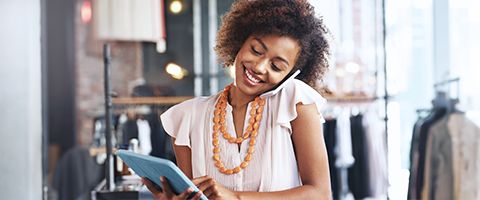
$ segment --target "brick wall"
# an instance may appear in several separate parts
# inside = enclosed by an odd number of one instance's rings
[[[93,117],[104,114],[104,88],[103,81],[104,71],[102,51],[104,41],[99,40],[95,37],[93,23],[85,24],[80,21],[80,7],[82,1],[77,0],[75,23],[75,73],[76,83],[75,90],[76,123],[77,143],[81,145],[88,145],[92,142]],[[120,96],[129,96],[132,84],[139,79],[143,78],[143,71],[141,43],[137,42],[110,42],[111,46],[112,59],[111,72],[111,89]]]

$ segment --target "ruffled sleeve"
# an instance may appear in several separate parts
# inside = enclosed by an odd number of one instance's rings
[[[305,105],[315,104],[317,111],[320,116],[320,120],[319,123],[324,123],[325,121],[321,113],[321,109],[326,103],[326,99],[321,96],[318,92],[311,87],[305,83],[297,79],[293,79],[283,88],[275,95],[271,97],[274,105],[274,109],[276,110],[275,117],[278,124],[291,130],[290,122],[294,120],[297,116],[296,104],[301,103]]]
[[[176,105],[172,107],[166,111],[161,115],[161,122],[167,134],[174,138],[175,138],[175,145],[182,146],[187,146],[191,148],[190,136],[191,130],[192,112],[194,111],[193,107],[194,99],[188,100]]]

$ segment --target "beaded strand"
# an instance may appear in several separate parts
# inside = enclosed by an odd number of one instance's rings
[[[226,119],[226,107],[228,99],[228,93],[232,86],[228,85],[220,95],[219,99],[215,106],[213,122],[214,122],[213,129],[212,139],[213,149],[213,158],[215,162],[215,165],[221,173],[229,175],[239,173],[243,169],[247,167],[249,163],[252,158],[252,155],[255,150],[256,136],[257,136],[261,118],[262,118],[263,108],[265,104],[265,100],[257,96],[252,103],[250,114],[249,122],[246,130],[241,137],[233,137],[227,132]],[[242,163],[238,166],[230,169],[226,168],[220,158],[219,135],[221,131],[223,138],[229,142],[229,143],[240,144],[246,139],[250,138],[248,150],[246,155]]]

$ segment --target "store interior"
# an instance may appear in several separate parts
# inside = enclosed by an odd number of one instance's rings
[[[3,153],[0,169],[5,175],[0,184],[1,199],[153,199],[145,187],[112,152],[118,149],[128,149],[144,154],[175,161],[171,140],[163,128],[159,116],[170,107],[191,98],[216,94],[233,81],[233,69],[222,66],[214,52],[215,38],[222,16],[230,7],[234,0],[69,0],[22,0],[18,1],[1,1],[2,14],[0,18],[1,34],[0,85],[2,118],[0,135],[7,140],[0,148]],[[480,72],[476,55],[480,48],[480,17],[480,2],[473,0],[410,0],[404,1],[382,0],[309,0],[317,14],[322,17],[329,31],[332,48],[329,71],[318,83],[316,90],[328,101],[321,114],[327,119],[322,128],[328,155],[333,199],[435,199],[441,197],[448,199],[478,199],[480,195],[480,90],[476,77]]]

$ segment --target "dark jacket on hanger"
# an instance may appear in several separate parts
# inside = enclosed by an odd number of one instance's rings
[[[366,134],[365,129],[362,123],[363,121],[363,117],[364,116],[360,115],[350,117],[351,130],[352,148],[353,157],[355,158],[355,162],[348,170],[348,180],[349,188],[355,199],[363,199],[372,196],[372,190],[370,182],[369,173],[369,155],[366,138]]]
[[[331,187],[332,191],[333,199],[339,199],[340,197],[339,187],[340,188],[339,172],[335,165],[336,159],[335,151],[336,141],[336,119],[328,119],[323,125],[324,137],[328,158],[330,175]]]
[[[431,127],[447,113],[447,108],[435,108],[431,114],[431,115],[427,116],[423,123],[420,127],[419,139],[418,144],[418,149],[413,151],[418,151],[418,159],[417,161],[418,165],[411,170],[415,170],[416,177],[413,177],[415,181],[411,184],[411,196],[407,198],[412,199],[421,199],[421,192],[423,188],[424,178],[425,157],[426,151],[426,147],[428,139],[428,134]]]
[[[92,156],[90,156],[88,149],[80,147],[73,147],[62,156],[56,168],[53,181],[53,187],[58,193],[58,198],[62,200],[83,200],[90,199],[90,192],[100,181],[104,176],[103,167],[97,164]]]

